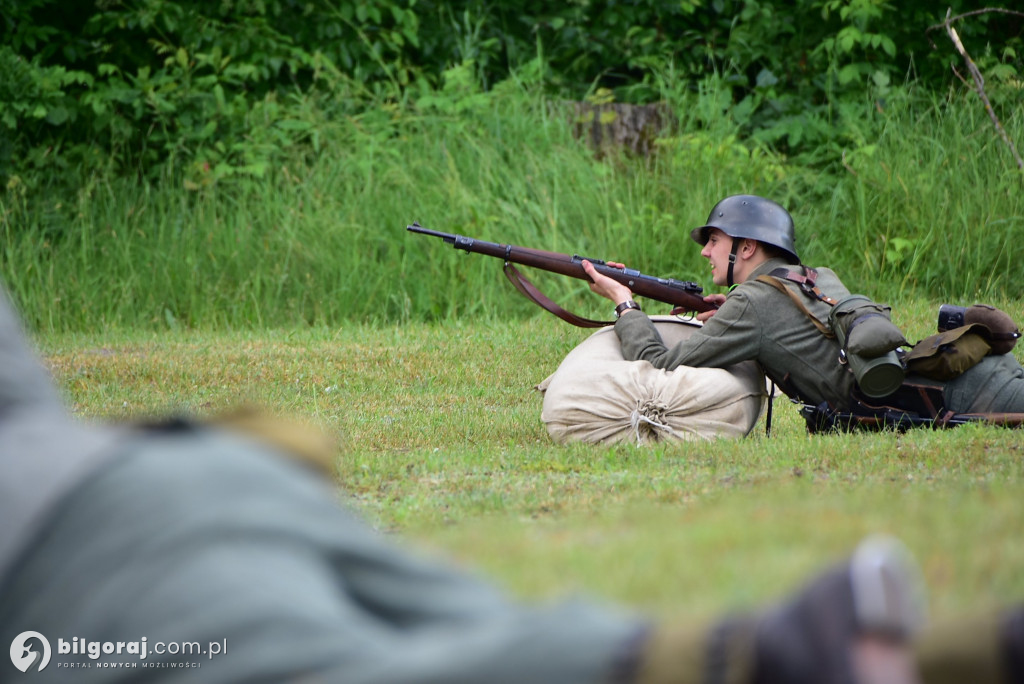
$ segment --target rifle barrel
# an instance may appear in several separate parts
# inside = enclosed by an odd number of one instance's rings
[[[461,237],[456,235],[433,230],[422,227],[418,222],[414,222],[407,226],[407,230],[412,232],[419,233],[441,238],[446,242],[450,243],[454,243],[457,237]]]
[[[617,268],[610,266],[603,260],[479,240],[460,235],[427,229],[415,222],[407,226],[407,230],[440,238],[457,249],[499,258],[511,262],[587,281],[591,280],[582,267],[582,262],[585,258],[592,263],[597,271],[629,287],[636,295],[682,307],[686,310],[702,312],[716,309],[716,305],[704,301],[702,295],[703,289],[696,283],[646,275],[634,269]]]

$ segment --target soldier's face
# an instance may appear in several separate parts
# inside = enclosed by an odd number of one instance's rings
[[[712,273],[712,280],[714,284],[721,286],[727,285],[727,279],[729,260],[733,239],[720,230],[713,228],[708,232],[708,240],[700,254],[709,260]]]

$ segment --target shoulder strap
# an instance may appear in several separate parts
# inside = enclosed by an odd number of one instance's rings
[[[770,275],[762,275],[757,278],[757,281],[765,283],[778,289],[785,294],[790,297],[795,304],[812,322],[819,331],[827,338],[834,338],[835,334],[829,327],[824,324],[809,310],[801,297],[796,293],[781,282],[775,274],[776,272],[785,269],[777,269]]]
[[[826,303],[834,307],[839,301],[826,295],[817,287],[816,283],[817,273],[815,269],[804,266],[805,274],[799,273],[782,268],[775,269],[769,274],[773,277],[788,280],[797,284],[801,291],[806,295],[810,297]]]

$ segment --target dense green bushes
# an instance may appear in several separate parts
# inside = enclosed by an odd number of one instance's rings
[[[10,76],[0,88],[0,126],[7,135],[0,152],[0,178],[16,177],[33,189],[59,183],[72,188],[93,172],[139,173],[150,178],[169,170],[199,182],[208,172],[214,180],[238,174],[259,175],[288,148],[317,152],[316,122],[304,105],[315,94],[329,116],[342,116],[385,105],[408,106],[439,86],[445,69],[469,62],[485,90],[538,57],[545,68],[545,86],[560,97],[581,98],[598,86],[613,89],[620,100],[641,102],[665,98],[665,91],[698,91],[709,78],[722,78],[729,91],[720,111],[740,124],[742,134],[808,161],[821,164],[858,137],[856,121],[867,97],[882,101],[891,86],[912,78],[939,92],[950,80],[949,63],[958,59],[942,32],[927,32],[948,9],[923,0],[892,5],[876,0],[801,0],[786,4],[745,0],[646,0],[639,2],[443,2],[436,0],[366,0],[338,3],[321,0],[239,0],[211,3],[194,0],[98,0],[89,3],[52,0],[0,0],[0,68]],[[1021,68],[1022,19],[1016,14],[980,14],[957,25],[994,83],[1016,79]],[[958,0],[947,6],[954,13],[972,9],[978,3]]]

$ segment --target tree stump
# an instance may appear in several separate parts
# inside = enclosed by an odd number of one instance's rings
[[[572,102],[571,121],[576,139],[586,140],[599,157],[616,150],[625,150],[634,155],[648,157],[654,152],[655,140],[674,123],[674,117],[666,103],[655,103],[644,105],[610,102],[603,103],[583,102]]]

